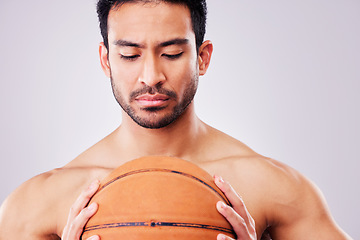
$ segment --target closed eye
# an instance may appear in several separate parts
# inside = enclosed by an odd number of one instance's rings
[[[124,55],[120,54],[121,58],[125,60],[132,61],[136,60],[139,56],[140,58],[140,55],[136,54],[138,55]]]
[[[181,56],[184,52],[181,52],[177,54],[163,54],[161,55],[171,60],[174,60],[180,58]]]

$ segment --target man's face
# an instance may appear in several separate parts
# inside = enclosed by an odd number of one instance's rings
[[[197,89],[199,72],[195,40],[195,35],[192,29],[190,11],[184,6],[176,4],[160,3],[126,3],[117,9],[111,10],[108,19],[108,35],[109,43],[108,62],[113,91],[116,99],[126,113],[140,126],[148,128],[159,128],[164,127],[176,120],[187,108],[192,101]]]

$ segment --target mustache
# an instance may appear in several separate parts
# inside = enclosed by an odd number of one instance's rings
[[[135,91],[131,92],[130,97],[130,101],[134,101],[138,96],[145,94],[155,95],[156,94],[160,94],[168,96],[169,98],[173,98],[175,99],[177,98],[177,94],[173,91],[165,89],[161,87],[153,86],[154,87],[148,86],[144,86],[144,87]]]

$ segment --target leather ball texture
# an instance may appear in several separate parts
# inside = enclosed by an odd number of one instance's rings
[[[99,206],[98,210],[85,226],[82,238],[84,240],[93,235],[99,235],[102,240],[124,239],[129,240],[164,240],[168,239],[195,240],[215,240],[218,234],[223,233],[235,239],[235,235],[231,226],[223,216],[216,210],[216,202],[221,201],[230,204],[225,196],[215,184],[212,176],[196,165],[185,160],[173,157],[149,156],[133,160],[122,165],[109,174],[105,179],[101,181],[99,190],[93,197],[90,202],[96,202]]]

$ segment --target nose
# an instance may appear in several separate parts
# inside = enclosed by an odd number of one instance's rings
[[[139,81],[143,84],[145,84],[151,87],[161,84],[166,80],[166,78],[159,63],[159,60],[153,55],[149,55],[145,57],[142,68],[142,71],[139,77]]]

